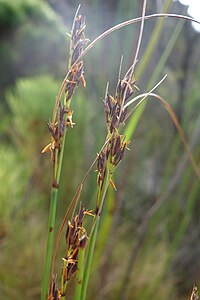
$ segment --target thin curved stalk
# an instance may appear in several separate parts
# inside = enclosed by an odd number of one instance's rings
[[[180,19],[178,23],[179,24],[177,24],[165,49],[150,79],[148,84],[147,89],[149,89],[155,84],[157,79],[158,79],[159,75],[163,69],[164,66],[170,54],[179,35],[183,27],[184,23]],[[126,127],[125,132],[127,139],[131,139],[133,135],[139,121],[144,110],[146,104],[144,103],[131,118],[128,123]]]
[[[159,20],[157,20],[157,21],[147,47],[142,58],[142,63],[139,64],[136,74],[137,79],[140,79],[145,70],[154,51],[160,36],[163,28],[165,19],[163,18]],[[163,5],[163,12],[168,12],[173,0],[166,0]]]
[[[156,13],[158,14],[147,15],[144,17],[140,17],[128,20],[118,24],[112,27],[101,34],[97,37],[88,45],[75,63],[76,63],[81,60],[90,49],[92,49],[95,44],[100,40],[104,38],[113,32],[119,29],[135,23],[141,22],[144,18],[144,20],[149,20],[155,18],[176,18],[190,21],[200,24],[200,21],[198,21],[190,17],[184,16],[185,15],[174,14],[160,13]]]
[[[160,96],[156,94],[152,93],[146,93],[147,96],[151,96],[160,101],[168,112],[175,126],[179,133],[184,146],[187,153],[192,166],[195,173],[199,180],[200,180],[200,172],[199,170],[192,154],[185,135],[180,125],[175,113],[169,104]],[[136,105],[132,111],[133,112],[138,106],[142,104],[142,102],[147,98],[143,96],[146,94],[143,94],[139,96],[142,97],[142,100]]]
[[[136,77],[138,79],[140,79],[145,69],[146,69],[151,58],[154,50],[156,46],[164,26],[164,19],[158,19],[155,26],[145,51],[143,55],[142,62],[138,65]],[[144,111],[146,104],[147,103],[143,103],[134,115],[129,122],[126,127],[126,134],[129,140],[130,139],[131,139],[133,135],[137,125]],[[163,9],[166,14],[169,9],[172,2],[172,0],[167,0],[164,2]],[[147,89],[150,89],[155,83],[156,82],[149,81]],[[156,81],[158,77],[154,80]]]
[[[97,37],[87,46],[83,52],[79,57],[74,63],[72,67],[78,62],[86,55],[89,50],[91,50],[96,43],[104,38],[113,32],[119,29],[135,23],[142,22],[142,20],[149,20],[155,18],[176,18],[191,21],[200,24],[200,21],[198,21],[190,17],[188,17],[183,15],[173,14],[159,13],[157,14],[147,15],[143,17],[134,18],[124,22],[118,24],[112,27],[101,34]],[[64,79],[61,87],[58,95],[62,95],[65,86],[69,72]],[[55,120],[56,110],[58,109],[60,101],[60,96],[58,96],[55,107],[52,124]]]

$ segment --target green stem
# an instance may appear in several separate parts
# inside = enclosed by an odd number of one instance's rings
[[[58,189],[54,188],[52,188],[51,195],[50,210],[49,215],[48,228],[48,232],[46,250],[45,268],[42,286],[41,300],[46,300],[48,296],[49,282],[50,278],[51,266],[51,261],[53,250],[53,242],[55,221],[56,217],[57,199]]]
[[[61,299],[65,299],[65,295],[68,281],[65,281],[65,272],[67,265],[67,261],[65,260],[64,259],[62,272],[61,285]]]
[[[92,268],[91,272],[93,273],[98,267],[102,253],[108,240],[109,235],[111,228],[113,218],[115,201],[115,194],[114,189],[110,186],[109,186],[106,199],[107,199],[105,205],[104,209],[104,213],[102,217],[102,223],[101,227],[99,231],[99,239],[98,239],[96,248],[94,256]]]
[[[54,230],[55,226],[56,214],[58,198],[58,189],[53,187],[52,186],[50,205],[49,217],[48,226],[47,242],[46,247],[45,266],[44,271],[42,287],[41,300],[47,300],[48,296],[50,282],[51,268],[53,250],[54,240]],[[60,177],[63,159],[64,149],[65,144],[66,130],[65,130],[63,138],[62,143],[61,151],[59,155],[59,158],[58,165],[55,161],[56,169],[56,174],[53,174],[55,175],[57,184],[59,185],[60,181]],[[56,155],[56,160],[57,162],[58,155]]]
[[[84,264],[85,252],[85,248],[81,249],[79,249],[78,262],[78,269],[76,275],[76,281],[75,292],[74,299],[77,300],[81,299],[81,292],[83,279],[84,273]]]
[[[42,287],[41,300],[47,300],[49,290],[52,268],[53,270],[52,262],[53,246],[54,242],[53,238],[54,234],[54,230],[56,217],[57,203],[58,191],[58,187],[60,183],[60,178],[63,161],[63,157],[65,144],[66,133],[67,129],[65,128],[63,136],[61,142],[61,149],[59,153],[56,149],[55,156],[55,163],[53,167],[53,181],[56,180],[57,187],[52,187],[50,207],[49,215],[48,230],[46,250],[45,265],[44,275],[43,280]],[[70,70],[72,62],[72,57],[74,49],[73,50],[72,39],[70,39],[70,51],[69,56],[68,69]],[[71,99],[69,99],[66,103],[66,99],[68,95],[66,90],[63,104],[65,109],[68,108],[68,111],[70,111],[70,107]],[[80,6],[80,4],[75,15],[72,27],[72,32],[75,25],[75,21],[77,17]],[[60,103],[61,99],[62,92],[61,94],[58,103]],[[55,109],[58,109],[56,101]]]
[[[86,299],[86,295],[87,289],[90,273],[93,256],[96,240],[99,224],[100,219],[101,218],[97,217],[96,222],[93,233],[91,237],[91,239],[89,245],[87,258],[85,268],[81,293],[81,298],[78,299],[80,300],[84,300]]]
[[[86,299],[86,295],[89,278],[90,274],[91,266],[93,258],[94,250],[97,236],[100,218],[100,213],[101,213],[106,194],[109,184],[111,176],[111,175],[108,168],[107,169],[103,185],[100,193],[98,199],[99,200],[98,203],[100,204],[99,211],[94,221],[94,229],[92,235],[90,239],[87,256],[84,274],[83,279],[81,295],[81,299],[80,297],[79,300],[84,300]]]

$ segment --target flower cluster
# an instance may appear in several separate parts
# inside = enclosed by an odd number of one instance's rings
[[[73,218],[71,222],[69,220],[65,236],[66,237],[67,251],[66,256],[64,259],[66,262],[66,267],[64,271],[64,281],[68,281],[76,272],[78,263],[78,256],[79,250],[80,248],[84,249],[86,242],[86,231],[84,227],[83,226],[83,219],[86,213],[85,209],[81,206],[78,214]]]
[[[42,153],[47,152],[45,151],[50,150],[51,152],[51,159],[54,163],[55,161],[55,151],[53,151],[57,148],[60,152],[61,145],[60,143],[62,136],[63,138],[65,128],[66,126],[65,115],[69,111],[60,104],[59,111],[58,122],[54,126],[50,123],[52,122],[47,122],[47,126],[51,135],[52,139],[52,143],[48,144],[42,151]]]
[[[66,290],[66,285],[69,280],[75,275],[78,267],[78,264],[79,250],[85,248],[86,244],[87,236],[86,230],[83,226],[83,220],[85,215],[89,215],[93,216],[94,215],[90,211],[86,211],[83,207],[82,205],[81,205],[78,213],[72,218],[71,223],[69,220],[65,234],[65,238],[67,247],[66,250],[66,254],[63,260],[62,281],[62,285],[60,289],[56,288],[56,286],[55,282],[53,283],[51,296],[49,296],[49,299],[53,300],[57,300],[61,299],[61,297],[65,296]]]
[[[98,156],[97,165],[98,174],[97,181],[98,186],[102,187],[107,169],[109,163],[110,173],[114,171],[114,169],[119,163],[123,159],[125,150],[127,147],[128,143],[123,135],[120,135],[118,131],[120,127],[120,125],[124,123],[127,116],[127,108],[124,108],[126,104],[136,89],[135,82],[136,82],[132,75],[132,69],[133,68],[129,69],[124,78],[119,80],[117,85],[115,97],[107,93],[104,102],[103,100],[108,132],[108,142],[104,148]]]
[[[78,58],[79,59],[83,52],[83,48],[89,41],[89,40],[85,38],[84,29],[85,31],[85,20],[83,16],[79,15],[78,15],[73,25],[71,35],[71,63],[70,61],[71,67],[68,77],[67,78],[67,82],[65,87],[66,97],[65,101],[67,102],[71,97],[75,89],[81,81],[84,87],[86,84],[84,77],[83,65],[83,61],[77,62]]]
[[[78,61],[83,52],[83,48],[85,44],[87,44],[89,40],[85,38],[84,32],[85,28],[85,19],[80,14],[75,18],[70,37],[71,38],[70,51],[70,69],[67,76],[65,80],[65,99],[63,105],[60,100],[59,104],[57,109],[56,107],[57,115],[57,122],[46,122],[51,136],[52,141],[42,150],[42,153],[49,151],[51,152],[51,160],[53,163],[53,168],[55,168],[56,160],[56,154],[59,160],[59,154],[62,146],[62,142],[65,131],[68,126],[73,127],[74,123],[72,121],[72,114],[70,110],[70,102],[68,102],[71,98],[75,89],[79,84],[81,80],[84,87],[86,84],[84,77],[83,65],[83,61]],[[53,181],[53,187],[57,188],[58,184],[55,177],[56,177],[55,172],[53,172],[54,176]]]
[[[114,168],[119,164],[119,162],[123,159],[125,150],[128,144],[124,137],[117,132],[111,136],[111,138],[106,146],[100,154],[99,154],[97,162],[97,168],[98,172],[97,183],[99,187],[102,187],[102,183],[103,184],[108,163],[113,170],[114,172]]]
[[[117,129],[119,128],[120,124],[121,124],[125,121],[127,113],[127,108],[124,108],[125,105],[130,98],[133,94],[136,89],[135,82],[137,81],[133,78],[132,73],[132,69],[129,69],[123,79],[120,79],[117,85],[115,97],[111,96],[112,95],[107,94],[105,100],[102,102],[104,102],[104,106],[106,118],[106,120],[109,132],[112,133]]]

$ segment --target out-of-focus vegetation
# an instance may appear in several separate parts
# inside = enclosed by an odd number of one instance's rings
[[[0,295],[6,299],[39,299],[43,269],[50,191],[51,169],[49,154],[41,155],[41,150],[49,141],[49,134],[45,122],[51,117],[58,89],[67,70],[67,36],[74,14],[79,2],[73,1],[39,1],[24,0],[12,1],[0,0],[0,99],[1,103],[0,116],[0,179]],[[199,209],[200,187],[172,122],[161,104],[153,100],[149,100],[136,128],[130,144],[130,151],[120,166],[115,182],[119,192],[109,191],[105,209],[109,210],[112,218],[105,219],[102,214],[102,225],[98,239],[95,260],[88,293],[88,299],[187,299],[192,286],[200,281],[200,268],[199,253],[200,249],[199,228],[200,224]],[[59,200],[57,227],[59,227],[75,190],[101,146],[105,135],[104,115],[101,100],[104,96],[106,83],[110,81],[110,89],[116,83],[121,53],[124,57],[123,72],[132,61],[138,37],[138,25],[133,25],[117,32],[103,40],[86,56],[85,75],[87,83],[86,89],[81,88],[75,96],[72,105],[76,126],[67,133],[66,147]],[[200,93],[199,34],[193,31],[190,24],[171,19],[165,21],[160,35],[154,43],[153,51],[148,56],[145,51],[152,39],[152,32],[157,20],[152,20],[146,23],[138,66],[140,71],[144,57],[148,58],[145,68],[141,73],[137,84],[141,92],[146,92],[167,73],[167,78],[158,91],[175,110],[198,164],[200,151]],[[141,15],[142,1],[84,1],[80,12],[87,17],[87,35],[91,40],[105,29],[121,21]],[[186,9],[177,2],[148,0],[147,13],[162,11],[162,3],[169,6],[168,12],[184,13]],[[88,209],[94,202],[96,175],[92,172],[83,190],[82,201]],[[59,249],[56,270],[60,277],[64,245],[64,240]],[[151,82],[154,73],[156,82]]]

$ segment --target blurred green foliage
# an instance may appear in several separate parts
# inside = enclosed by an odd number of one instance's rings
[[[22,79],[18,81],[14,90],[8,90],[6,93],[6,99],[9,110],[9,115],[5,114],[2,110],[1,115],[2,121],[4,120],[1,132],[5,140],[5,145],[1,145],[1,179],[5,178],[5,184],[2,185],[3,189],[1,189],[2,195],[1,199],[4,203],[2,213],[4,215],[2,219],[6,216],[11,221],[15,211],[24,204],[25,198],[29,192],[26,188],[30,189],[32,185],[31,181],[38,180],[40,181],[40,168],[39,161],[41,160],[40,151],[45,141],[46,129],[44,126],[44,120],[48,118],[53,108],[53,99],[57,93],[58,85],[51,77],[40,77],[39,78],[27,79]],[[30,185],[29,187],[28,178],[30,178]],[[52,88],[47,89],[48,85]]]
[[[0,56],[1,54],[0,66],[1,70],[5,70],[0,74],[0,97],[2,98],[4,90],[9,84],[13,84],[15,79],[20,76],[31,76],[35,74],[50,73],[54,69],[54,76],[58,75],[66,69],[63,63],[61,63],[65,58],[65,50],[66,44],[64,32],[62,29],[63,24],[57,15],[45,1],[34,1],[30,0],[26,1],[19,0],[15,1],[8,1],[0,0],[0,25],[1,39]]]
[[[0,282],[0,294],[6,299],[39,299],[42,275],[51,177],[50,152],[41,156],[41,149],[51,141],[45,122],[51,118],[56,96],[66,71],[67,51],[67,39],[65,35],[76,8],[75,4],[70,1],[55,3],[51,1],[12,1],[0,0],[0,56],[0,85],[1,107],[0,136],[2,141],[0,145]],[[112,219],[101,218],[107,225],[103,229],[103,237],[99,242],[101,253],[97,252],[99,271],[92,274],[88,299],[165,299],[186,299],[193,284],[200,281],[198,253],[200,248],[199,237],[199,204],[200,186],[190,166],[185,159],[185,153],[170,119],[162,106],[154,100],[148,104],[130,145],[131,150],[119,168],[116,182],[118,193],[109,192],[107,205]],[[72,105],[75,127],[67,132],[66,149],[59,200],[57,228],[59,226],[76,188],[104,141],[105,128],[103,110],[100,98],[104,97],[106,81],[110,81],[111,91],[117,79],[118,69],[121,53],[125,55],[123,73],[131,61],[137,40],[138,27],[131,26],[103,41],[86,56],[85,75],[88,88],[77,91]],[[200,70],[198,49],[199,45],[199,37],[186,23],[160,73],[168,73],[168,78],[159,89],[159,93],[171,104],[179,115],[180,104],[184,107],[179,119],[198,163],[200,154],[199,133],[199,88]],[[140,14],[141,1],[116,1],[113,7],[112,2],[84,1],[82,10],[87,16],[87,34],[91,39],[106,28],[118,22]],[[141,91],[146,93],[146,87],[175,27],[175,21],[170,20],[166,26],[138,85]],[[94,206],[96,174],[92,172],[83,190],[82,201],[89,210]],[[155,21],[152,21],[145,29],[140,61],[150,38]],[[62,256],[65,250],[63,241],[59,251],[56,268],[59,277]],[[156,12],[156,1],[148,1],[148,12]],[[182,8],[175,2],[171,10],[180,13]],[[163,197],[156,210],[156,202],[163,192]],[[103,247],[105,237],[109,233],[104,251]],[[189,62],[187,67],[183,64],[187,58]],[[188,43],[192,37],[194,42]],[[192,52],[187,52],[188,46]],[[66,14],[68,19],[64,20]]]
[[[33,294],[33,299],[39,298],[42,269],[44,254],[44,250],[46,227],[46,222],[48,214],[48,202],[50,194],[51,170],[50,153],[41,155],[42,148],[50,142],[50,135],[45,124],[52,114],[59,85],[58,81],[49,76],[40,76],[27,79],[19,79],[16,83],[15,88],[9,89],[6,93],[6,100],[9,110],[9,116],[2,111],[2,124],[1,133],[4,138],[4,143],[0,147],[0,165],[1,163],[0,176],[3,184],[0,190],[1,210],[0,236],[1,240],[7,242],[2,244],[2,250],[0,260],[2,267],[0,273],[1,281],[4,287],[2,291],[3,295],[8,298],[13,298],[13,289],[17,289],[16,299]],[[89,139],[88,134],[95,134],[83,131],[85,124],[95,115],[87,108],[92,105],[86,101],[85,97],[77,96],[76,102],[72,105],[78,113],[74,115],[74,120],[79,119],[80,127],[74,128],[76,138],[72,138],[73,134],[69,132],[69,139],[66,144],[68,151],[65,161],[63,171],[63,180],[60,195],[60,203],[59,205],[60,217],[64,216],[63,211],[68,205],[75,188],[80,181],[86,169],[90,156],[87,141]],[[15,273],[9,273],[10,265],[8,262],[11,251],[9,248],[21,253],[15,259]],[[21,269],[26,269],[30,267],[31,269],[29,277],[22,274],[23,280],[18,279],[13,281],[13,276]],[[32,255],[34,255],[35,264],[30,263]],[[83,160],[80,151],[85,157],[87,161]],[[16,234],[20,234],[20,238],[14,238]],[[36,248],[41,250],[35,254]],[[66,191],[69,196],[66,200]],[[35,279],[31,282],[32,275]],[[31,234],[31,240],[28,238]],[[7,272],[8,276],[4,277]]]

